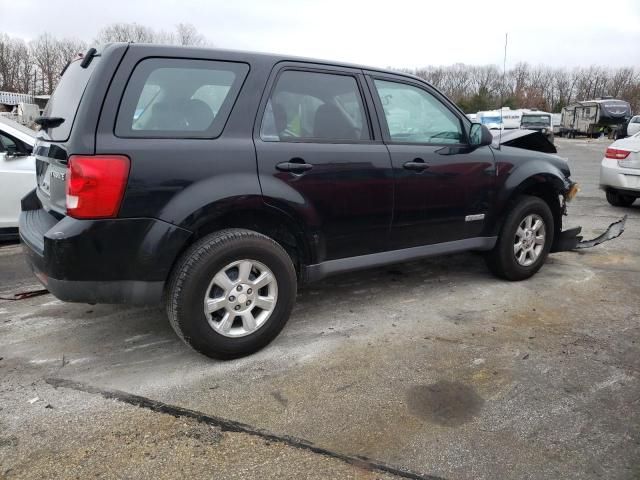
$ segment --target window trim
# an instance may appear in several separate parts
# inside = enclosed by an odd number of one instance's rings
[[[138,59],[131,69],[121,93],[115,113],[112,131],[114,137],[126,139],[176,139],[209,140],[219,138],[223,133],[235,106],[242,92],[243,87],[251,71],[251,65],[247,62],[218,59],[156,56],[149,56]],[[187,69],[189,64],[197,63],[202,65],[205,63],[232,64],[244,69],[244,76],[234,89],[232,85],[216,116],[209,129],[202,131],[166,131],[156,134],[149,130],[140,130],[138,135],[131,127],[125,127],[125,131],[119,131],[118,126],[126,94],[132,83],[133,76],[141,64],[147,60],[158,61],[164,61],[168,63],[184,63]],[[221,112],[224,114],[224,120],[216,126],[216,121]],[[147,76],[140,90],[140,94],[146,82]],[[233,93],[233,100],[228,100]]]
[[[295,144],[299,143],[312,144],[342,144],[346,145],[371,144],[382,144],[381,139],[377,138],[375,127],[380,125],[373,125],[373,115],[370,110],[369,99],[365,90],[364,80],[362,71],[355,69],[348,69],[330,65],[311,66],[307,64],[300,64],[289,62],[282,62],[273,66],[269,80],[262,96],[254,124],[253,135],[254,139],[267,144]],[[305,138],[274,141],[264,140],[260,135],[262,123],[267,106],[282,74],[287,71],[294,71],[312,73],[330,74],[350,77],[355,80],[361,98],[365,119],[369,132],[370,138],[365,140],[332,140],[317,138]]]
[[[389,74],[383,74],[376,72],[365,72],[366,78],[377,113],[378,120],[382,133],[384,143],[390,145],[427,146],[454,147],[467,147],[470,145],[469,136],[469,130],[472,123],[465,115],[460,115],[457,109],[458,107],[446,97],[428,84],[406,77]],[[460,124],[463,137],[463,141],[459,143],[444,142],[440,143],[430,142],[401,142],[393,140],[390,135],[389,129],[383,107],[374,80],[378,80],[403,84],[417,88],[424,91],[429,94],[437,100],[457,118]]]

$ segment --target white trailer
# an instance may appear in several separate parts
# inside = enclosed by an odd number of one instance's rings
[[[513,110],[508,107],[504,107],[501,109],[477,112],[476,117],[478,122],[484,124],[490,129],[515,129],[519,128],[522,115],[522,113],[527,110],[523,109]]]

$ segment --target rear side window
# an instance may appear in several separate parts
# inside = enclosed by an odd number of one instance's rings
[[[347,75],[285,70],[279,77],[266,107],[261,126],[261,138],[266,141],[318,141],[335,142],[368,140],[371,138],[361,95],[355,78]]]
[[[81,68],[81,60],[76,60],[70,63],[66,69],[60,81],[45,108],[43,114],[44,117],[57,117],[65,119],[58,127],[45,129],[50,140],[57,141],[66,141],[69,137],[79,105],[89,80],[96,66],[100,62],[100,57],[96,56],[86,68]]]
[[[122,137],[167,138],[213,138],[220,135],[240,89],[249,69],[248,65],[240,63],[213,61],[151,58],[144,60],[137,65],[125,90],[117,118],[115,130],[116,135]]]

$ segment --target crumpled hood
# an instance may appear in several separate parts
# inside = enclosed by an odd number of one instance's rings
[[[557,149],[546,137],[541,131],[524,129],[514,129],[512,130],[503,130],[501,136],[499,131],[492,131],[493,137],[492,147],[499,147],[498,141],[502,145],[508,146],[546,153],[557,153]]]

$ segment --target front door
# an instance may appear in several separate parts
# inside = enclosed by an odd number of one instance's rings
[[[314,251],[314,262],[318,262],[378,252],[387,249],[392,215],[393,195],[393,180],[389,153],[382,141],[377,123],[371,123],[368,112],[374,108],[363,94],[366,87],[361,71],[355,69],[321,68],[299,64],[282,65],[273,79],[259,114],[259,124],[254,135],[261,188],[266,202],[291,213],[293,217],[302,219]]]
[[[495,180],[495,162],[490,147],[471,148],[468,142],[469,121],[443,96],[420,82],[390,75],[370,76],[370,86],[373,91],[383,130],[383,136],[391,154],[395,183],[394,215],[391,237],[392,248],[405,248],[459,240],[482,236],[493,199]]]

